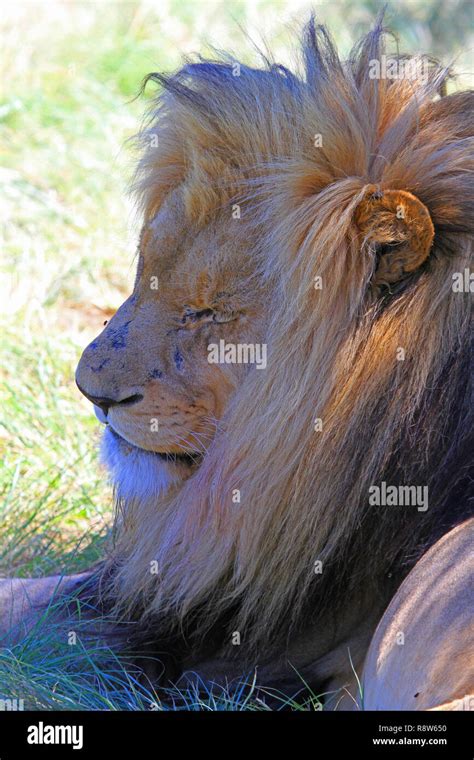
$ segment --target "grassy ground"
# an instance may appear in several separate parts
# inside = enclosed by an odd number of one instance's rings
[[[0,208],[2,263],[0,282],[1,409],[0,426],[0,574],[26,576],[83,570],[102,555],[111,520],[111,492],[96,457],[98,429],[91,408],[74,387],[74,369],[82,350],[120,303],[132,284],[136,226],[126,188],[133,158],[124,143],[137,129],[146,101],[132,100],[144,76],[151,71],[175,69],[182,54],[205,49],[206,39],[252,60],[251,44],[238,29],[241,24],[256,41],[262,31],[282,61],[287,64],[290,33],[306,16],[307,3],[294,0],[235,0],[231,3],[164,0],[160,3],[6,3],[0,27]],[[156,709],[158,698],[127,675],[109,652],[72,654],[59,645],[52,630],[33,633],[28,644],[0,656],[0,696],[24,698],[29,708]],[[464,78],[468,58],[469,2],[398,2],[388,19],[401,35],[406,50],[421,47],[441,56],[461,54],[457,65]],[[319,5],[320,18],[331,26],[344,50],[370,22],[380,3],[344,1]],[[177,705],[202,709],[266,709],[253,691],[237,689],[231,694],[218,693],[199,700],[193,691],[175,695]],[[316,697],[310,695],[291,706],[307,709],[318,708]]]

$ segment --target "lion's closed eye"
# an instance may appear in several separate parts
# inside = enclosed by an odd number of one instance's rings
[[[186,324],[187,325],[196,323],[213,321],[214,311],[212,308],[198,309],[194,309],[191,307],[187,306],[181,319],[182,324]]]
[[[238,316],[237,312],[228,310],[216,310],[212,308],[196,309],[186,305],[184,313],[181,319],[181,324],[188,326],[199,326],[199,325],[207,322],[222,323],[233,321]]]

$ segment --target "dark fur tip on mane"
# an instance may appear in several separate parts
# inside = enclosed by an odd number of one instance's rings
[[[319,154],[328,171],[327,182],[345,176],[362,176],[368,181],[378,181],[406,146],[401,135],[413,137],[420,129],[424,113],[428,113],[428,104],[441,97],[446,99],[445,118],[457,109],[456,94],[446,97],[446,84],[453,72],[429,56],[411,57],[398,53],[387,56],[399,65],[415,62],[418,67],[405,87],[387,78],[372,77],[370,66],[386,59],[386,39],[390,33],[383,25],[381,14],[372,30],[354,46],[347,60],[341,60],[328,31],[312,17],[303,30],[301,41],[301,68],[294,73],[271,59],[267,53],[261,53],[262,68],[255,68],[241,63],[232,56],[215,49],[215,58],[188,58],[176,73],[151,72],[144,78],[141,93],[151,81],[158,86],[158,93],[152,98],[143,129],[135,139],[142,156],[133,183],[138,205],[156,209],[161,194],[169,191],[172,175],[177,177],[199,142],[206,155],[211,151],[229,167],[241,167],[249,181],[256,169],[294,160],[317,161],[311,142],[318,128],[324,128],[325,144],[319,148]],[[174,132],[180,135],[181,147],[174,141],[174,155],[167,159],[168,171],[151,178],[148,166],[155,161],[156,150],[150,147],[150,136],[160,134],[164,146],[172,145]],[[459,230],[471,213],[467,203],[458,198],[460,209],[456,219]],[[400,186],[401,179],[394,176],[395,188],[410,190],[416,194],[420,183],[414,177],[408,187]],[[344,148],[338,167],[332,154],[332,145],[339,142]],[[449,218],[435,220],[441,230],[453,223],[453,212]],[[385,110],[391,114],[392,125],[379,123]],[[431,183],[425,197],[419,196],[425,206],[435,189]],[[453,122],[452,144],[458,136]],[[444,160],[440,143],[440,161]]]
[[[158,85],[159,91],[164,91],[208,115],[219,115],[218,102],[213,104],[212,99],[202,97],[199,88],[200,82],[210,91],[227,86],[235,90],[235,65],[239,66],[239,77],[263,79],[269,74],[279,74],[290,89],[296,94],[301,88],[313,86],[322,81],[330,82],[336,72],[343,75],[345,65],[339,56],[335,42],[326,26],[317,23],[313,13],[301,32],[301,53],[304,69],[299,76],[283,65],[274,61],[267,52],[256,48],[262,67],[256,68],[244,64],[229,54],[214,48],[215,57],[207,59],[200,55],[195,55],[196,61],[189,56],[176,73],[151,72],[144,77],[138,96],[143,95],[150,81]],[[371,31],[354,45],[347,59],[347,65],[351,66],[357,83],[361,83],[361,65],[372,59],[379,59],[385,52],[385,41],[390,37],[394,39],[398,49],[398,40],[394,33],[382,24],[385,11],[381,11]],[[445,87],[446,80],[453,76],[451,69],[443,66],[431,56],[423,54],[422,59],[426,61],[439,78],[439,87]],[[396,52],[389,57],[405,61],[408,56]]]

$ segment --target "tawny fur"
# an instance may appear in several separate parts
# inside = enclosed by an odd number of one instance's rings
[[[472,550],[474,542],[474,521],[472,518],[448,533],[429,550],[406,578],[383,616],[370,645],[363,672],[363,707],[368,710],[389,710],[393,709],[416,710],[474,710],[474,648],[472,632],[474,558]]]
[[[461,519],[470,508],[464,491],[455,510],[448,506],[450,495],[466,472],[454,464],[465,452],[471,389],[465,373],[470,361],[470,294],[452,293],[452,275],[470,265],[472,254],[472,95],[463,92],[440,98],[448,71],[430,64],[428,81],[378,80],[369,78],[369,61],[384,55],[383,32],[378,27],[359,45],[348,63],[341,63],[324,30],[308,27],[304,48],[305,76],[300,78],[277,66],[261,72],[242,66],[240,76],[232,76],[232,61],[190,64],[173,78],[156,77],[166,86],[149,129],[142,136],[145,151],[136,181],[146,219],[152,217],[173,188],[182,189],[189,224],[203,225],[223,209],[230,215],[232,201],[242,203],[242,225],[257,236],[255,263],[272,284],[267,293],[270,322],[266,337],[271,358],[266,373],[251,372],[232,398],[199,470],[175,493],[157,503],[128,504],[127,525],[118,540],[114,595],[123,611],[135,609],[138,599],[158,630],[184,622],[189,612],[199,609],[200,632],[236,606],[229,630],[240,630],[248,648],[269,648],[299,620],[307,602],[313,610],[339,609],[363,593],[382,600],[432,540]],[[413,274],[392,288],[372,290],[378,263],[373,241],[386,242],[375,218],[369,235],[357,226],[357,211],[375,185],[389,199],[395,193],[426,214],[426,239],[407,249],[407,264],[399,275]],[[431,497],[429,514],[368,510],[367,489],[388,475],[397,483],[428,484]],[[230,496],[234,487],[242,490],[242,504],[237,509]],[[161,569],[158,579],[146,571],[152,557]],[[326,569],[319,577],[312,570],[317,559]],[[153,135],[158,135],[159,150],[147,148]],[[323,432],[314,432],[314,419],[322,419]],[[449,485],[440,480],[452,466]],[[314,290],[315,277],[322,279],[322,290]],[[314,135],[322,135],[322,147],[315,147]],[[400,347],[406,352],[404,362],[396,359]]]

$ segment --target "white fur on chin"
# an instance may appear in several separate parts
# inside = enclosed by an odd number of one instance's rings
[[[126,502],[130,500],[148,500],[158,498],[163,495],[173,486],[179,485],[189,474],[189,469],[185,464],[165,461],[155,454],[133,446],[118,436],[107,426],[102,437],[101,448],[101,459],[109,471],[118,496]]]

